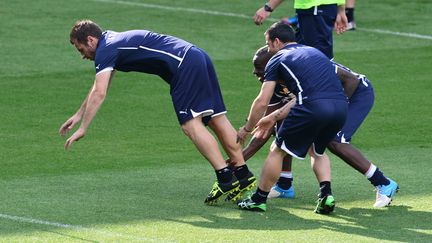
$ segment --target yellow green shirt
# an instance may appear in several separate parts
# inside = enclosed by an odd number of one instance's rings
[[[294,8],[297,9],[308,9],[312,7],[321,5],[334,4],[341,5],[345,4],[345,0],[295,0],[294,3]]]

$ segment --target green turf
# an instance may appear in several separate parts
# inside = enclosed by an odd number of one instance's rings
[[[172,108],[167,85],[157,77],[134,73],[117,73],[107,98],[84,139],[74,145],[70,151],[63,151],[64,138],[58,136],[58,127],[78,109],[94,78],[93,63],[83,60],[68,42],[69,31],[74,21],[81,18],[92,18],[104,28],[120,31],[135,28],[144,28],[181,37],[207,50],[214,61],[231,121],[237,127],[241,126],[258,91],[258,83],[252,75],[251,59],[255,50],[264,44],[263,32],[271,23],[257,27],[249,19],[206,14],[97,1],[16,0],[2,2],[0,8],[0,223],[0,242],[264,242],[383,242],[387,241],[410,242],[432,242],[432,195],[430,191],[432,110],[430,71],[432,64],[432,34],[431,21],[432,3],[426,0],[406,1],[358,1],[356,11],[358,30],[335,37],[335,60],[369,76],[376,91],[375,107],[352,141],[380,168],[400,184],[401,190],[391,207],[380,210],[372,209],[374,198],[373,188],[366,179],[332,155],[333,190],[337,203],[336,212],[329,217],[313,213],[318,187],[307,161],[295,160],[294,165],[296,200],[269,200],[267,213],[242,212],[230,203],[215,207],[204,206],[203,201],[215,178],[211,168],[182,133]],[[214,1],[124,0],[129,2],[242,14],[251,16],[263,2],[232,0]],[[293,14],[292,1],[286,1],[271,17],[277,18]],[[266,152],[264,148],[250,162],[250,167],[258,175]],[[430,37],[425,39],[373,32],[377,30],[411,33]]]

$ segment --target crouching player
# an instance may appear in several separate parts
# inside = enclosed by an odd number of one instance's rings
[[[374,92],[371,84],[365,75],[355,73],[348,68],[340,64],[334,63],[336,72],[344,87],[345,94],[349,97],[349,102],[347,119],[344,126],[334,139],[329,143],[327,147],[330,151],[366,177],[376,189],[376,200],[373,206],[377,208],[388,206],[391,202],[398,189],[397,183],[383,175],[379,168],[363,156],[361,152],[350,143],[352,137],[365,119],[372,107],[374,102]],[[268,198],[294,198],[294,188],[292,184],[293,179],[291,169],[292,156],[285,156],[281,174],[277,183],[270,191]],[[268,52],[268,47],[264,46],[257,51],[253,59],[254,69],[254,73],[262,83],[264,79],[264,69],[267,63],[272,56],[272,53]],[[243,152],[246,160],[253,156],[267,141],[270,137],[270,133],[265,137],[259,138],[255,135]],[[266,113],[269,114],[286,103],[288,97],[288,93],[283,91],[283,86],[273,96]]]
[[[320,185],[320,192],[317,209],[317,213],[330,213],[334,208],[334,201],[331,190],[330,162],[324,152],[328,143],[334,138],[345,122],[348,108],[348,103],[341,84],[335,73],[331,61],[321,52],[314,48],[295,43],[295,34],[292,28],[281,21],[272,25],[265,33],[265,38],[270,52],[275,53],[265,68],[265,78],[260,92],[254,101],[249,112],[248,120],[238,132],[239,139],[243,141],[257,124],[258,133],[272,127],[279,120],[283,120],[282,125],[278,130],[276,139],[272,144],[271,148],[262,170],[259,185],[256,192],[250,198],[237,203],[242,210],[266,211],[266,201],[271,188],[278,179],[284,157],[288,155],[301,159],[310,153],[314,172]],[[294,99],[268,116],[262,118],[265,112],[276,87],[279,83],[283,84],[293,93]]]

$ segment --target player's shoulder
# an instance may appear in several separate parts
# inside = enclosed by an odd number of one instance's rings
[[[107,30],[108,31],[104,31],[99,39],[98,48],[97,46],[97,51],[102,51],[110,47],[118,41],[118,36],[119,32],[118,32]]]
[[[301,57],[310,56],[312,51],[313,52],[314,52],[314,48],[304,45],[296,43],[292,43],[287,45],[276,53],[273,57],[283,60],[298,59],[295,57],[303,56]]]
[[[118,32],[110,31],[106,31],[104,32],[103,32],[101,37],[99,40],[96,51],[95,58],[95,63],[100,63],[108,57],[109,57],[115,54],[118,44],[117,36]]]

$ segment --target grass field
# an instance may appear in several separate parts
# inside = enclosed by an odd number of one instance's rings
[[[235,127],[240,127],[259,88],[252,74],[251,59],[255,50],[264,44],[263,32],[272,22],[256,27],[250,18],[264,2],[260,1],[223,0],[219,1],[201,0],[106,0],[36,1],[1,1],[0,10],[0,242],[285,242],[432,242],[432,196],[430,178],[432,171],[432,108],[430,71],[432,66],[432,2],[428,0],[399,1],[389,0],[376,1],[370,0],[358,1],[356,11],[358,30],[335,37],[335,60],[367,75],[373,83],[376,94],[375,106],[353,141],[381,170],[400,184],[400,191],[391,207],[379,210],[371,208],[375,198],[373,188],[365,178],[332,155],[333,192],[337,201],[336,212],[329,217],[313,213],[318,186],[307,161],[296,160],[293,164],[297,199],[288,201],[279,199],[269,201],[267,213],[252,213],[238,210],[235,205],[225,204],[215,207],[205,206],[203,202],[215,179],[214,172],[181,131],[172,108],[168,86],[157,77],[134,73],[117,73],[107,99],[84,139],[74,145],[70,151],[63,151],[64,139],[57,134],[59,126],[77,110],[91,85],[94,77],[93,63],[81,60],[79,54],[68,42],[69,30],[76,19],[91,18],[104,28],[120,31],[137,28],[154,30],[183,38],[206,50],[213,59],[218,73],[229,117]],[[271,17],[275,19],[293,14],[292,1],[286,1]],[[263,149],[248,164],[258,176],[267,149]]]

